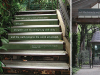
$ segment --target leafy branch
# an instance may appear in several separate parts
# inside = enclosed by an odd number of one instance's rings
[[[0,0],[0,50],[6,50],[7,52],[7,50],[3,45],[2,47],[2,43],[7,43],[5,44],[9,43],[9,40],[7,38],[8,32],[9,32],[11,28],[9,27],[13,26],[12,19],[14,19],[14,16],[17,11],[19,11],[19,8],[18,3],[24,1],[22,0],[11,0],[13,1],[9,0]],[[2,58],[1,60],[2,56],[0,56],[0,73],[3,73],[2,65],[3,66],[5,65],[1,62]]]

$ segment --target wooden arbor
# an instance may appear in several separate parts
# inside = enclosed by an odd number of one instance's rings
[[[78,17],[78,9],[91,9],[92,6],[93,6],[100,1],[99,0],[85,0],[83,1],[83,0],[72,0],[72,7],[74,8],[72,9],[72,27],[73,28],[72,31],[73,31],[73,34],[77,34],[77,31],[78,31],[78,24],[81,25],[81,36],[80,37],[81,37],[80,41],[82,42],[80,43],[80,50],[84,50],[84,36],[83,35],[84,33],[88,31],[85,31],[85,29],[87,27],[87,24],[99,24],[100,23],[100,18],[95,17],[95,18],[80,18]],[[75,49],[72,50],[75,51]],[[89,48],[88,50],[91,49]],[[91,55],[91,52],[90,55]],[[76,40],[77,41],[77,39]],[[89,46],[88,47],[89,47]],[[90,61],[91,62],[91,61]],[[90,65],[91,66],[91,65]]]

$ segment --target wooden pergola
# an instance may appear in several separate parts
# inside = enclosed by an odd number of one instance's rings
[[[84,42],[84,39],[82,34],[83,34],[84,31],[83,31],[85,28],[87,24],[100,24],[100,18],[79,18],[78,15],[79,12],[77,11],[80,9],[91,9],[95,4],[100,3],[100,0],[72,0],[72,8],[73,6],[72,11],[72,29],[73,27],[72,31],[73,33],[77,33],[78,28],[78,24],[82,25],[82,28],[81,28],[83,32],[81,32],[81,39],[83,39],[83,40],[80,40]],[[90,69],[92,65],[92,59],[91,61],[92,56],[91,45],[89,48],[90,54],[90,58],[89,56],[90,61],[89,59],[90,65]],[[91,40],[92,45],[95,44],[100,43],[100,40],[99,42],[95,41],[93,41]],[[73,50],[75,50],[74,48]],[[93,38],[92,37],[92,39],[93,39]],[[77,39],[76,38],[76,40],[77,40]],[[82,45],[82,44],[81,43],[81,45]],[[84,47],[84,44],[83,45]],[[89,45],[88,44],[88,46],[89,46]]]
[[[72,0],[72,8],[73,6],[72,11],[72,18],[73,24],[75,22],[79,24],[96,24],[100,23],[100,18],[78,18],[78,9],[91,9],[91,6],[92,8],[95,4],[100,3],[100,0]]]

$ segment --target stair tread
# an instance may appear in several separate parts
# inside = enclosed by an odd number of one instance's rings
[[[58,19],[31,19],[29,20],[13,20],[16,21],[58,21]]]
[[[2,50],[1,52],[0,50],[0,54],[6,54],[10,55],[8,54],[15,55],[38,55],[36,56],[41,55],[66,55],[68,53],[66,51],[62,50],[57,50],[59,51],[55,50],[8,50],[6,51]]]
[[[14,26],[10,28],[27,28],[30,27],[28,28],[32,27],[30,28],[34,27],[33,28],[37,27],[41,28],[39,27],[59,27],[59,25],[24,25],[26,26],[22,25],[24,26]]]
[[[24,74],[0,74],[1,75],[26,75]]]
[[[2,62],[7,66],[2,67],[5,68],[21,68],[34,69],[69,69],[69,66],[66,62],[62,61],[25,61],[27,62],[21,61],[15,61],[3,60]]]
[[[61,32],[25,32],[21,33],[8,33],[8,35],[61,35],[63,33]]]
[[[11,42],[10,40],[9,44],[63,44],[65,42],[61,40],[62,41],[58,40],[25,40],[23,41],[15,41]]]
[[[19,13],[22,12],[55,12],[57,10],[30,10],[26,11],[19,11]]]
[[[24,14],[22,15],[14,15],[17,16],[42,16],[45,15],[43,16],[47,15],[45,16],[50,15],[58,15],[56,14]]]

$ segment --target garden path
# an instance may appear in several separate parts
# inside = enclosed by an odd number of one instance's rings
[[[74,75],[100,75],[100,65],[99,67],[95,67],[91,69],[89,68],[83,68],[76,72]]]

